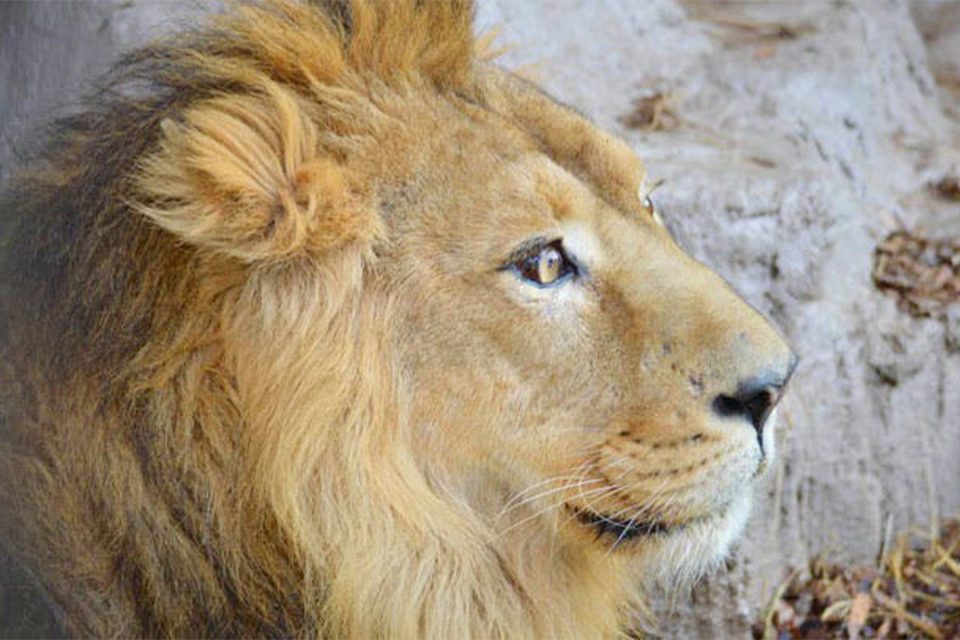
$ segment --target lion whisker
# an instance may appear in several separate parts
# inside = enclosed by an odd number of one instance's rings
[[[505,515],[510,512],[548,496],[564,491],[570,488],[566,483],[562,486],[553,488],[527,497],[514,504],[504,508],[497,514],[495,520],[499,520]],[[603,482],[599,479],[591,479],[584,484],[593,484]]]
[[[529,523],[549,512],[562,506],[567,502],[562,499],[512,524],[495,535],[494,539],[498,538],[514,529]],[[579,495],[585,496],[611,490],[611,486],[605,486],[582,492]]]
[[[657,502],[662,494],[662,491],[666,488],[667,482],[665,479],[652,493],[650,497],[640,506],[628,520],[628,523],[621,533],[608,550],[607,555],[616,549],[616,548],[624,538],[632,526],[642,517],[651,511],[654,506],[659,506]],[[626,512],[626,508],[613,517],[618,518],[622,512]]]
[[[550,483],[571,480],[578,480],[582,475],[582,469],[589,463],[584,463],[577,468],[572,475],[550,477],[539,481],[521,490],[513,495],[506,503],[497,516],[497,519],[507,511],[518,501],[522,503],[532,499],[524,496],[532,491]]]

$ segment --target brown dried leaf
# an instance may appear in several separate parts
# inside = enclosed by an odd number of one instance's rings
[[[638,98],[634,101],[632,110],[621,119],[622,123],[629,128],[652,131],[673,129],[679,125],[680,120],[673,107],[675,96],[669,93],[658,93]]]
[[[898,230],[883,240],[876,249],[873,276],[876,286],[897,298],[902,309],[915,316],[937,316],[943,314],[947,305],[960,301],[960,244],[951,242],[930,240]]]
[[[932,185],[935,191],[942,197],[947,199],[960,201],[960,175],[946,175]]]
[[[901,637],[960,638],[960,519],[948,519],[940,522],[939,535],[913,532],[899,537],[877,568],[838,565],[818,556],[810,561],[808,575],[801,577],[797,571],[778,588],[767,611],[763,633],[764,637],[812,640],[816,638],[884,638]]]

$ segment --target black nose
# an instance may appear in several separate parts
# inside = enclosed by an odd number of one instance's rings
[[[782,387],[771,385],[763,385],[750,384],[740,386],[734,395],[718,395],[713,402],[713,408],[715,412],[724,417],[736,417],[747,418],[757,431],[759,436],[763,426],[779,399],[782,391]]]
[[[753,425],[762,448],[762,433],[763,427],[782,395],[783,391],[797,364],[797,358],[793,355],[783,375],[769,375],[759,376],[738,385],[737,391],[732,395],[723,394],[716,396],[713,402],[713,409],[719,416],[745,418]]]

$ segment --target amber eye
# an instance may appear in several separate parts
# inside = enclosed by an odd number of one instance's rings
[[[652,217],[656,215],[656,209],[654,204],[652,200],[649,196],[645,196],[641,201],[641,205],[645,212]]]
[[[540,286],[549,286],[557,283],[576,272],[576,268],[565,254],[561,241],[557,240],[549,244],[534,247],[531,252],[513,261],[510,265],[522,278]]]
[[[638,193],[638,197],[640,198],[641,207],[645,213],[651,217],[657,224],[663,226],[663,222],[650,195],[650,193],[661,185],[664,182],[661,180],[657,182],[648,190],[641,186]]]

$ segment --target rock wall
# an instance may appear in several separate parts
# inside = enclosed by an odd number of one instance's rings
[[[682,245],[724,275],[751,302],[778,322],[803,358],[784,408],[780,461],[765,483],[747,534],[729,567],[693,592],[659,603],[666,637],[743,637],[776,584],[813,554],[827,550],[854,561],[871,561],[891,533],[960,510],[960,304],[933,318],[913,318],[875,288],[871,276],[874,248],[892,231],[903,228],[933,237],[960,237],[960,204],[930,186],[960,169],[960,4],[954,0],[910,4],[904,1],[768,2],[632,0],[479,0],[478,27],[500,29],[499,43],[511,46],[501,62],[538,79],[550,92],[630,142],[663,185],[656,194],[658,205]],[[0,180],[6,179],[16,156],[12,142],[30,134],[28,125],[67,109],[80,88],[121,50],[208,9],[189,2],[107,1],[95,3],[0,3]]]

